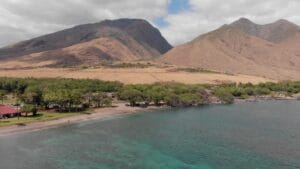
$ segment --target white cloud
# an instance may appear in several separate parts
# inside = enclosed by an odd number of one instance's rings
[[[273,22],[279,19],[287,19],[293,22],[300,24],[300,15],[299,11],[300,1],[298,0],[263,0],[265,1],[257,0],[189,0],[191,8],[189,11],[185,11],[178,14],[166,16],[165,20],[169,23],[169,26],[162,28],[162,32],[172,44],[178,44],[183,43],[189,41],[206,32],[210,31],[219,27],[225,24],[231,23],[241,17],[246,17],[258,23],[263,24]]]
[[[0,7],[0,46],[52,32],[72,26],[86,23],[97,22],[105,19],[128,18],[143,18],[152,21],[156,18],[164,17],[165,21],[170,24],[160,29],[164,36],[173,44],[180,44],[191,40],[201,34],[215,29],[224,24],[229,23],[241,17],[246,17],[258,23],[262,24],[272,22],[279,19],[287,19],[293,22],[300,24],[300,14],[299,12],[300,0],[206,0],[189,0],[191,9],[175,14],[168,14],[167,7],[170,0],[1,0]]]
[[[168,0],[89,0],[1,0],[0,7],[0,46],[6,45],[15,42],[36,36],[60,30],[61,29],[76,25],[87,23],[98,22],[105,19],[113,19],[126,17],[127,18],[141,18],[149,20],[153,20],[153,19],[167,14]]]

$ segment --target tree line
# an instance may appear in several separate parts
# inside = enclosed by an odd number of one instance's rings
[[[81,111],[90,107],[95,108],[110,106],[115,98],[117,100],[127,101],[130,106],[146,106],[153,105],[157,106],[166,105],[174,107],[183,106],[195,106],[209,104],[215,102],[228,104],[233,103],[235,98],[245,99],[251,96],[258,96],[271,95],[275,93],[282,93],[286,95],[292,95],[300,92],[300,82],[294,82],[288,81],[276,83],[271,82],[254,85],[250,83],[246,84],[232,84],[210,85],[206,84],[202,85],[190,85],[175,83],[161,83],[151,84],[127,85],[117,82],[107,82],[99,80],[91,80],[85,79],[81,80],[75,79],[47,78],[41,79],[27,78],[23,79],[17,78],[0,78],[0,100],[3,101],[8,94],[14,95],[22,106],[24,112],[31,112],[36,113],[38,109],[54,109],[61,112]]]
[[[112,102],[113,98],[113,94],[120,90],[123,86],[123,84],[116,82],[106,82],[98,80],[90,80],[60,79],[59,78],[55,79],[38,79],[28,78],[24,79],[14,78],[0,78],[0,99],[5,99],[5,96],[9,94],[13,95],[22,106],[24,112],[36,112],[37,109],[55,109],[60,112],[81,111],[90,107],[98,108],[99,107],[110,106]]]

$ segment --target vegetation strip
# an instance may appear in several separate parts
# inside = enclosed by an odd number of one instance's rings
[[[38,115],[38,111],[45,112],[48,116],[51,111],[54,117],[55,113],[71,113],[85,111],[90,108],[110,107],[114,103],[118,101],[126,101],[131,106],[137,106],[146,107],[151,105],[156,106],[165,106],[180,107],[196,106],[217,103],[228,104],[233,103],[235,98],[244,99],[251,97],[259,97],[266,96],[271,97],[282,96],[291,96],[300,92],[300,82],[294,82],[288,81],[277,83],[262,83],[257,85],[249,84],[233,84],[211,85],[206,84],[190,85],[175,83],[159,83],[148,85],[144,84],[136,85],[127,85],[117,82],[109,82],[97,80],[88,80],[62,79],[58,78],[54,79],[48,78],[41,79],[29,78],[24,79],[18,78],[0,78],[0,100],[2,104],[9,103],[20,108],[21,113],[27,117],[29,114],[41,120],[46,120],[52,118],[43,118]],[[6,121],[0,120],[0,127]]]

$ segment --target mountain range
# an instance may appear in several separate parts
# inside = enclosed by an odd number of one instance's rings
[[[171,49],[172,47],[162,36],[158,29],[154,28],[151,24],[144,20],[138,19],[119,19],[117,20],[106,20],[99,23],[82,25],[25,41],[0,49],[0,59],[3,60],[17,61],[29,63],[43,63],[44,66],[54,66],[58,67],[65,66],[70,66],[84,64],[92,65],[106,62],[129,61],[144,59],[151,59],[165,53]]]
[[[127,62],[143,60],[153,60],[160,64],[169,64],[181,67],[188,67],[199,68],[233,74],[242,74],[258,76],[282,80],[300,80],[300,27],[297,25],[286,20],[279,20],[273,23],[263,25],[257,24],[244,17],[232,23],[224,25],[216,30],[210,32],[199,36],[187,43],[177,46],[173,48],[161,34],[159,30],[146,21],[139,19],[129,19],[107,20],[98,23],[82,25],[25,41],[0,49],[0,66],[13,68],[24,67],[59,67],[85,65],[97,65],[105,63]]]
[[[264,25],[256,24],[246,18],[242,18],[230,24],[222,26],[218,29],[203,35],[201,35],[190,42],[176,47],[164,55],[160,60],[161,62],[186,67],[197,67],[205,69],[228,73],[245,74],[265,77],[283,80],[290,79],[288,80],[300,79],[300,27],[286,20],[280,20],[270,24]]]

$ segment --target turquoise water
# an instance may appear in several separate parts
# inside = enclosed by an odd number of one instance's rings
[[[300,101],[267,101],[269,102],[245,103],[230,105],[211,106],[196,108],[163,110],[149,113],[142,113],[109,120],[88,122],[59,128],[29,133],[0,137],[0,169],[300,169]]]

